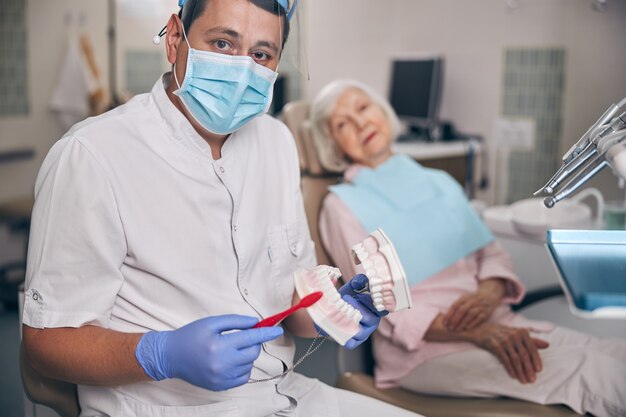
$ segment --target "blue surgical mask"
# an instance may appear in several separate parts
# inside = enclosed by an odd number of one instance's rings
[[[231,133],[237,130],[254,118],[267,112],[271,103],[274,83],[277,77],[277,72],[258,64],[248,56],[235,56],[192,49],[187,41],[189,48],[185,77],[181,86],[177,78],[175,69],[174,75],[178,88],[174,93],[178,96],[185,107],[198,124],[208,131],[216,134],[223,135]]]

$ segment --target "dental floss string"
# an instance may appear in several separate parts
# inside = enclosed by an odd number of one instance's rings
[[[329,337],[325,336],[321,336],[318,332],[318,334],[312,342],[305,354],[295,363],[291,367],[280,374],[269,378],[259,379],[254,379],[250,378],[248,383],[257,383],[270,381],[284,376],[295,369],[299,365],[309,356],[315,352]],[[315,343],[320,339],[321,339],[320,343],[314,347]]]

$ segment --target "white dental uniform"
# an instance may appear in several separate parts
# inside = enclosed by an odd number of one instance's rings
[[[175,329],[206,316],[233,314],[267,317],[289,306],[294,292],[292,274],[295,268],[315,266],[314,247],[309,235],[301,197],[298,160],[292,136],[283,124],[265,115],[254,120],[230,136],[223,146],[221,159],[213,161],[209,147],[165,94],[166,75],[149,94],[140,95],[117,109],[74,126],[51,150],[42,165],[36,184],[36,201],[32,218],[23,324],[36,328],[76,327],[91,324],[122,332]],[[79,386],[79,397],[83,416],[247,416],[285,415],[338,416],[345,413],[346,401],[368,407],[372,415],[415,415],[386,405],[377,406],[314,380],[292,373],[277,381],[249,384],[219,393],[205,390],[176,379],[114,387]],[[251,372],[254,379],[277,375],[292,364],[295,344],[287,334],[265,345]]]

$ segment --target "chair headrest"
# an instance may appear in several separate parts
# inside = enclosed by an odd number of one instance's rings
[[[305,100],[288,102],[284,107],[280,117],[292,133],[296,142],[300,164],[300,168],[303,173],[315,176],[326,176],[331,175],[336,176],[341,174],[341,171],[333,170],[325,168],[325,164],[321,163],[320,151],[312,135],[311,122],[309,119],[310,103]]]

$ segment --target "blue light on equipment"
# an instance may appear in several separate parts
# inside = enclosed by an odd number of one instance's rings
[[[561,284],[570,304],[573,313],[588,318],[626,318],[626,231],[610,230],[549,230],[547,236],[547,247],[561,279]]]

